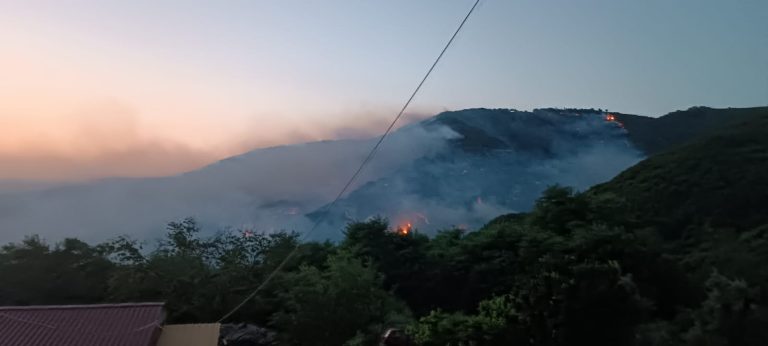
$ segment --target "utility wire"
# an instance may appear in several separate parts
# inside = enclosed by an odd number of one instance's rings
[[[406,110],[448,49],[478,5],[481,0],[476,0],[442,50],[396,116],[373,147],[369,153],[332,202],[324,207],[318,218],[309,231],[305,233],[297,242],[295,246],[282,262],[271,272],[259,286],[233,309],[218,320],[219,324],[241,308],[261,290],[265,287],[296,253],[304,239],[310,234],[324,221],[325,217],[346,192],[358,177],[368,163],[372,160],[379,148]]]

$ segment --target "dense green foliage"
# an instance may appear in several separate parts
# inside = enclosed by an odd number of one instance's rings
[[[230,319],[274,327],[284,344],[315,345],[369,345],[387,327],[404,328],[420,345],[502,345],[511,344],[556,345],[590,344],[603,345],[679,345],[758,344],[766,339],[761,326],[768,321],[764,294],[768,281],[768,272],[759,268],[767,256],[730,256],[722,251],[734,248],[766,252],[765,227],[747,232],[745,236],[682,256],[668,249],[652,228],[629,229],[623,220],[631,220],[615,197],[576,192],[556,186],[545,192],[532,213],[502,216],[479,231],[446,230],[431,238],[413,232],[404,236],[390,230],[383,219],[350,224],[340,244],[305,243],[277,279]],[[36,304],[167,300],[170,322],[208,322],[217,320],[259,283],[296,244],[296,235],[279,233],[269,235],[232,232],[203,238],[193,220],[169,224],[166,238],[150,251],[142,250],[138,243],[123,238],[93,247],[72,239],[51,248],[36,238],[5,246],[0,255],[0,304]]]
[[[215,322],[259,285],[295,247],[297,252],[274,280],[228,320],[254,323],[274,329],[284,345],[372,345],[385,328],[404,329],[416,345],[768,345],[768,222],[768,135],[768,114],[757,112],[710,136],[648,159],[605,184],[582,193],[554,186],[544,192],[531,212],[501,216],[474,232],[451,228],[429,237],[414,231],[405,235],[393,231],[383,218],[348,224],[339,243],[298,242],[297,234],[283,232],[271,234],[234,231],[203,237],[197,224],[190,219],[168,224],[166,236],[151,248],[125,237],[93,246],[71,238],[51,247],[35,236],[0,249],[0,305],[83,303],[113,301],[167,301],[170,322]]]
[[[608,192],[621,193],[636,218],[644,218],[652,224],[669,228],[669,237],[683,237],[685,232],[708,223],[718,227],[728,227],[749,228],[768,223],[768,215],[765,211],[768,204],[768,150],[768,108],[763,108],[730,120],[731,125],[699,140],[647,159],[625,171],[611,181],[591,189],[596,194]]]

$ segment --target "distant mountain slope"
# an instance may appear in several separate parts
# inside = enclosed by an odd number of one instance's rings
[[[610,181],[592,188],[589,193],[612,193],[626,200],[639,219],[644,219],[663,226],[665,235],[672,237],[680,236],[690,227],[699,228],[709,225],[713,227],[734,227],[740,229],[747,229],[768,223],[768,107],[727,110],[695,109],[691,111],[673,113],[656,121],[678,130],[673,131],[661,125],[657,129],[659,134],[657,143],[651,138],[644,138],[651,147],[666,143],[680,142],[669,135],[676,131],[680,137],[696,137],[693,141],[653,156],[626,170]],[[682,124],[703,123],[681,131]]]
[[[536,197],[549,185],[562,184],[584,189],[609,179],[619,172],[640,160],[643,156],[627,139],[626,130],[614,122],[606,120],[604,114],[596,110],[573,110],[539,109],[530,112],[504,109],[470,109],[459,111],[442,113],[421,123],[426,128],[447,127],[459,134],[447,149],[435,155],[417,160],[393,173],[365,184],[342,199],[329,211],[322,209],[309,214],[311,219],[328,221],[331,229],[351,220],[362,220],[376,215],[388,217],[394,224],[405,225],[410,224],[425,232],[453,225],[470,228],[478,227],[496,215],[511,211],[526,211],[531,208]]]
[[[341,224],[351,219],[364,219],[373,215],[388,216],[394,223],[409,222],[425,230],[457,225],[477,226],[502,213],[528,210],[543,189],[552,184],[568,185],[583,189],[608,180],[643,157],[643,150],[648,153],[658,152],[740,117],[751,110],[717,110],[698,108],[669,114],[658,119],[615,113],[618,122],[607,120],[604,112],[593,109],[558,109],[546,108],[528,112],[503,109],[470,109],[443,113],[419,123],[411,124],[393,132],[359,181],[335,209],[323,237],[336,238]],[[76,235],[89,240],[99,240],[126,233],[144,237],[159,233],[166,222],[189,216],[197,217],[205,228],[242,227],[268,231],[283,228],[305,230],[311,222],[304,214],[316,219],[320,207],[332,199],[373,145],[372,139],[315,142],[254,150],[178,176],[146,179],[109,179],[83,184],[43,189],[0,191],[0,242],[19,239],[24,235],[36,233],[56,239],[59,234]]]
[[[88,240],[102,240],[121,234],[129,234],[146,238],[161,233],[167,222],[190,216],[198,219],[205,228],[212,230],[228,227],[248,228],[265,231],[288,229],[302,230],[306,228],[304,214],[327,202],[343,185],[351,172],[365,156],[372,144],[370,139],[313,142],[254,150],[181,175],[161,178],[110,179],[33,191],[11,191],[0,194],[0,242],[19,240],[25,235],[38,234],[55,239],[60,235],[75,235]],[[382,177],[415,160],[439,150],[447,145],[446,140],[456,134],[437,130],[426,131],[421,128],[406,128],[394,133],[387,151],[381,153],[360,180],[360,184]]]
[[[717,109],[705,107],[692,107],[691,109],[672,112],[658,118],[654,118],[620,113],[611,113],[627,128],[629,139],[634,145],[648,155],[652,155],[682,144],[727,126],[732,123],[748,118],[757,113],[766,111],[768,107],[738,108]]]
[[[364,219],[376,215],[389,216],[395,224],[411,224],[423,229],[436,228],[428,220],[442,220],[441,228],[450,225],[478,226],[495,214],[511,211],[528,211],[534,200],[546,186],[554,184],[568,185],[583,190],[608,179],[636,162],[645,154],[650,155],[668,150],[766,110],[765,108],[725,109],[694,107],[684,111],[678,111],[656,118],[591,109],[537,109],[529,112],[504,109],[472,109],[445,112],[423,122],[424,126],[447,126],[460,135],[452,141],[451,151],[441,156],[420,160],[394,173],[360,187],[338,203],[327,217],[334,222]],[[308,215],[317,220],[325,211],[319,210]]]
[[[578,116],[586,114],[611,114],[627,131],[628,139],[634,146],[649,156],[680,145],[749,117],[758,112],[767,111],[768,107],[736,108],[719,109],[706,107],[692,107],[686,110],[675,111],[656,118],[594,109],[571,109],[543,108],[527,112],[504,109],[470,109],[440,113],[430,121],[448,126],[461,135],[460,143],[466,151],[482,151],[508,147],[510,143],[499,138],[527,138],[527,140],[515,140],[514,148],[524,151],[535,151],[544,149],[548,139],[526,130],[539,128],[544,124],[551,121],[551,115],[570,116]]]
[[[609,124],[604,121],[602,112],[592,109],[559,109],[549,108],[530,111],[519,111],[512,109],[492,109],[478,108],[443,112],[432,118],[424,121],[425,126],[446,126],[460,135],[454,141],[462,151],[475,153],[502,150],[511,150],[528,155],[550,156],[566,149],[578,150],[573,147],[566,148],[554,147],[565,142],[575,141],[584,144],[591,141],[625,136],[625,132],[613,124]],[[615,129],[606,133],[605,129]],[[597,125],[608,125],[603,127]]]

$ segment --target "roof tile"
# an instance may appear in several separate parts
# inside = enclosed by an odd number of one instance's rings
[[[0,307],[0,346],[46,346],[50,345],[63,346],[87,346],[94,345],[125,346],[153,346],[159,335],[164,318],[163,303],[132,303],[126,304],[75,305],[63,306],[36,306]]]

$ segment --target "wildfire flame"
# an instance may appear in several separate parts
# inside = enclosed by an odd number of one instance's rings
[[[415,226],[429,225],[430,223],[428,216],[424,213],[419,212],[415,211],[404,211],[400,215],[394,219],[396,221],[393,223],[397,226],[392,230],[397,234],[403,236],[407,235],[413,232]]]
[[[608,113],[606,113],[605,120],[609,122],[612,122],[623,128],[625,126],[619,121],[618,121],[615,115]]]
[[[409,222],[406,223],[401,225],[400,225],[396,231],[396,233],[402,236],[406,236],[411,233],[412,228],[412,224]]]

